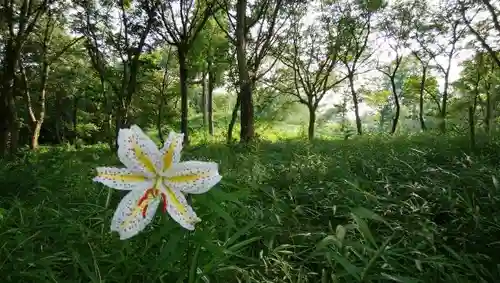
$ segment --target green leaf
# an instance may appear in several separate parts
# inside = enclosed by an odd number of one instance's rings
[[[356,215],[354,214],[352,214],[352,216],[357,225],[357,227],[358,231],[362,234],[364,239],[370,242],[373,246],[377,247],[376,241],[375,240],[366,222]]]
[[[207,197],[205,204],[220,217],[224,219],[226,221],[227,225],[231,227],[235,227],[236,226],[234,220],[226,211],[222,209],[222,207],[212,200],[208,198]]]
[[[392,275],[382,272],[381,275],[386,278],[390,280],[395,282],[406,283],[419,283],[423,281],[414,278],[401,276],[397,275]]]
[[[338,263],[352,276],[358,281],[360,280],[360,268],[352,264],[345,258],[341,256],[337,253],[330,254],[335,260]]]
[[[246,233],[258,223],[258,222],[259,221],[255,220],[246,225],[246,226],[240,229],[235,233],[226,241],[225,246],[229,246],[233,244],[237,239]]]

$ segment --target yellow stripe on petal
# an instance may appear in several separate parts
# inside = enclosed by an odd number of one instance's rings
[[[181,162],[174,164],[164,177],[166,186],[178,191],[188,194],[199,194],[207,192],[211,188],[220,181],[221,177],[218,172],[218,165],[212,162],[192,161],[188,161],[184,162]]]
[[[162,171],[164,172],[170,168],[173,164],[178,163],[180,159],[180,155],[182,148],[183,139],[184,135],[182,133],[178,134],[172,131],[169,135],[161,150],[163,166]]]
[[[163,170],[166,170],[170,168],[172,164],[173,158],[173,156],[177,142],[178,142],[177,139],[173,139],[170,144],[164,156],[163,162],[164,165]]]
[[[142,182],[147,180],[148,179],[144,176],[140,175],[118,175],[104,174],[100,174],[96,176],[99,177],[104,178],[109,180],[127,182]]]
[[[138,144],[134,141],[133,148],[137,159],[144,168],[148,171],[152,173],[155,173],[156,171],[155,167],[153,163],[144,152]]]
[[[191,182],[200,180],[208,176],[204,174],[203,175],[199,174],[201,175],[186,175],[174,176],[166,178],[168,182],[176,183]]]
[[[152,181],[145,176],[139,173],[130,170],[126,168],[102,167],[97,167],[96,170],[97,172],[97,176],[93,178],[93,181],[101,183],[111,188],[122,190],[133,190],[138,189],[143,190],[152,187]]]
[[[176,189],[168,187],[163,184],[162,187],[162,191],[166,196],[167,201],[166,205],[166,209],[169,214],[172,218],[176,222],[186,229],[191,230],[195,230],[195,224],[201,221],[188,203],[184,194]]]
[[[171,203],[182,215],[186,214],[186,209],[177,198],[170,188],[167,188],[166,192],[169,197],[169,201],[173,203]]]

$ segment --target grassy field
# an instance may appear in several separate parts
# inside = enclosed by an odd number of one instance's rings
[[[312,282],[500,282],[500,188],[494,176],[500,176],[500,144],[496,142],[480,142],[476,150],[470,152],[466,139],[418,136],[411,138],[395,138],[367,137],[350,141],[316,141],[312,144],[296,140],[257,143],[250,148],[217,144],[192,147],[184,152],[183,159],[213,160],[219,163],[223,181],[207,194],[194,196],[193,206],[203,220],[194,232],[188,232],[159,211],[153,225],[131,240],[120,241],[117,235],[109,232],[110,220],[120,196],[114,192],[109,208],[105,207],[108,189],[91,181],[96,166],[118,164],[116,157],[103,146],[91,146],[76,150],[69,148],[45,148],[38,153],[27,153],[18,159],[0,164],[0,282],[165,282]]]

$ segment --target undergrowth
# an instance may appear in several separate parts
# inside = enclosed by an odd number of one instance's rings
[[[182,159],[212,160],[220,164],[222,182],[205,195],[198,195],[193,198],[194,209],[203,220],[194,232],[188,232],[159,211],[152,226],[129,241],[120,241],[117,235],[109,232],[110,219],[119,200],[118,194],[114,193],[110,206],[105,207],[108,188],[92,182],[95,166],[119,164],[115,156],[105,146],[88,146],[77,150],[69,147],[44,148],[37,153],[28,152],[11,161],[0,161],[0,282],[11,282],[297,282],[498,282],[500,278],[500,193],[496,178],[499,174],[500,145],[496,142],[480,142],[475,150],[470,150],[466,139],[423,136],[410,138],[367,137],[348,141],[316,141],[311,143],[295,140],[257,143],[249,147],[210,144],[187,149]]]

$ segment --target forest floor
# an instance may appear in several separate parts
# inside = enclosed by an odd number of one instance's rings
[[[106,209],[108,189],[91,181],[97,166],[119,164],[113,153],[103,146],[87,146],[80,149],[60,147],[44,148],[36,153],[27,152],[15,160],[0,162],[0,282],[166,282],[313,282],[500,282],[500,187],[496,180],[500,175],[500,142],[480,142],[475,150],[471,151],[465,138],[452,138],[417,136],[410,138],[365,137],[349,141],[316,141],[312,143],[294,140],[269,143],[261,142],[250,147],[213,144],[188,148],[183,155],[183,159],[212,160],[218,162],[223,180],[207,194],[193,196],[193,208],[203,220],[194,232],[188,232],[159,211],[153,223],[143,232],[127,241],[120,241],[118,235],[109,231],[111,217],[120,196],[114,190],[110,204]]]

